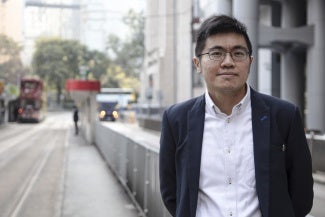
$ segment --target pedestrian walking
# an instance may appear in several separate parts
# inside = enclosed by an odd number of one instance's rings
[[[73,119],[75,127],[75,135],[78,135],[78,130],[79,132],[78,128],[79,114],[78,115],[79,111],[78,113],[78,108],[76,105],[73,112]]]

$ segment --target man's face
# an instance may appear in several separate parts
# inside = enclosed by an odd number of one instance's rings
[[[244,90],[245,92],[245,84],[247,80],[249,73],[251,62],[252,64],[253,57],[249,56],[246,42],[243,36],[239,34],[235,33],[221,33],[208,37],[206,41],[205,47],[202,52],[202,54],[210,52],[210,58],[208,54],[202,55],[201,58],[196,57],[192,58],[195,65],[198,73],[202,73],[208,89],[209,93],[238,93]],[[247,58],[242,59],[239,61],[235,56],[235,60],[232,58],[230,53],[231,51],[233,56],[237,55],[236,50],[244,51]],[[210,59],[212,52],[216,51],[215,56],[216,56],[220,53],[226,54],[224,58],[218,58],[218,60]]]

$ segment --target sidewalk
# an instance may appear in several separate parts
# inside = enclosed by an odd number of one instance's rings
[[[321,184],[325,184],[325,173],[323,172],[318,171],[314,173],[313,172],[313,177],[315,182],[317,182]]]
[[[63,189],[63,202],[61,209],[61,217],[114,217],[118,216],[129,217],[134,217],[138,216],[138,212],[128,196],[108,167],[105,163],[95,146],[86,144],[81,135],[75,136],[71,128],[68,133],[66,144],[67,149],[65,179]]]

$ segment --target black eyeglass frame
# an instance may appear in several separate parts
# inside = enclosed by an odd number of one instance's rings
[[[228,52],[230,55],[230,56],[234,62],[241,62],[247,59],[250,55],[249,51],[248,51],[244,48],[236,48],[230,51],[226,51],[223,49],[212,49],[208,52],[199,54],[198,57],[200,57],[204,55],[208,54],[210,60],[221,62],[224,60]],[[223,54],[221,58],[219,59],[211,58],[211,52],[217,51],[215,50],[219,50],[223,52]],[[238,51],[239,50],[243,51],[246,55],[245,57],[241,58],[236,57],[233,53],[234,51]]]

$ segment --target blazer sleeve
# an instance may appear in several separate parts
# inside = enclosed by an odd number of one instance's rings
[[[168,210],[172,216],[175,216],[176,210],[176,179],[175,158],[176,144],[168,117],[168,113],[166,110],[163,115],[162,122],[162,127],[160,141],[159,164],[160,189],[163,202]]]
[[[311,155],[308,146],[302,122],[299,109],[296,107],[294,116],[290,125],[289,133],[287,139],[287,148],[288,148],[286,164],[287,164],[287,170],[288,186],[289,192],[292,202],[296,217],[305,217],[310,211],[312,207],[313,201],[313,185]]]

